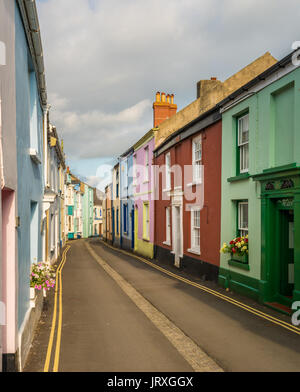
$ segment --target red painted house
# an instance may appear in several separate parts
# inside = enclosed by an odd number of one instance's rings
[[[220,256],[221,191],[221,156],[222,124],[218,106],[214,107],[168,137],[154,152],[154,163],[157,167],[156,184],[157,193],[155,203],[155,257],[160,262],[174,265],[205,279],[217,281]],[[192,191],[195,197],[192,199]]]

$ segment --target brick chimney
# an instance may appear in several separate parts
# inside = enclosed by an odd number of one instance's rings
[[[158,92],[156,94],[156,100],[153,104],[154,127],[156,127],[164,121],[176,114],[177,110],[177,106],[174,102],[174,94],[170,95],[170,94],[166,95],[163,91],[162,93]]]

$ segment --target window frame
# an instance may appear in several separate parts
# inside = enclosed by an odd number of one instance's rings
[[[171,153],[169,152],[165,154],[165,190],[171,190]]]
[[[191,208],[190,215],[190,243],[191,247],[188,250],[188,252],[193,253],[200,255],[201,253],[201,208],[197,206]],[[195,240],[195,234],[194,236],[195,228],[199,233],[199,245],[196,245]],[[199,213],[199,226],[195,226],[195,213]]]
[[[202,183],[202,175],[201,171],[202,161],[202,136],[201,134],[196,137],[192,139],[192,157],[193,179],[193,183]],[[196,159],[196,152],[199,152],[199,151],[198,149],[197,151],[195,146],[198,144],[200,144],[200,155],[200,159]],[[199,173],[196,173],[196,169],[199,165],[199,168],[200,166]]]
[[[237,175],[249,173],[249,162],[250,164],[249,155],[249,136],[250,132],[249,121],[250,117],[249,116],[249,112],[247,112],[242,115],[238,116],[236,119],[236,141],[237,155],[237,159],[236,163],[237,169],[236,171]],[[240,134],[241,136],[240,127],[240,121],[246,117],[248,117],[248,138],[247,142],[240,142]],[[242,150],[244,151],[244,146],[248,146],[248,162],[247,168],[241,168],[242,166]]]
[[[249,201],[247,200],[238,200],[237,203],[237,236],[240,237],[248,235],[249,229]],[[247,205],[248,207],[248,215],[247,219],[248,223],[248,227],[246,228],[241,226],[242,217],[243,217],[241,213],[242,209],[241,206],[244,206],[242,205]]]
[[[149,160],[150,156],[149,151],[149,146],[146,146],[144,149],[145,156],[144,159],[144,182],[149,182]]]

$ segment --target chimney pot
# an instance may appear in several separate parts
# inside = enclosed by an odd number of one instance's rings
[[[165,97],[167,98],[167,102],[170,103],[170,95],[169,94]]]
[[[161,101],[164,102],[166,101],[166,94],[163,92],[162,91],[161,97]]]
[[[171,104],[174,104],[174,94],[172,94],[171,97]]]
[[[216,81],[217,79],[217,77],[211,77],[212,82],[213,81]]]
[[[156,102],[160,102],[161,101],[161,97],[160,92],[157,92],[156,95]]]

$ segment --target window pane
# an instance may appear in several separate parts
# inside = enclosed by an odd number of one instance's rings
[[[239,203],[239,230],[248,230],[248,203]]]

